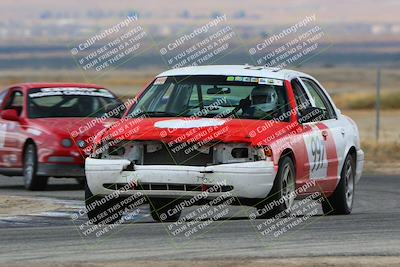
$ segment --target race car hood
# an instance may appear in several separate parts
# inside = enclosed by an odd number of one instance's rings
[[[42,118],[38,119],[32,119],[29,124],[30,132],[38,131],[42,131],[51,134],[55,134],[64,137],[81,138],[85,138],[96,135],[99,131],[112,124],[116,119],[97,120],[96,118]]]
[[[196,118],[195,118],[137,118],[133,119],[122,119],[109,128],[102,136],[102,139],[117,140],[147,140],[179,143],[186,142],[194,143],[199,142],[222,142],[226,143],[231,142],[251,143],[253,145],[268,143],[267,136],[274,136],[283,129],[287,129],[288,122],[282,122],[263,120],[235,119]],[[97,144],[102,140],[96,140]]]

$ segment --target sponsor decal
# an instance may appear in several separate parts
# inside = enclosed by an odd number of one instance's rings
[[[167,77],[160,77],[156,79],[154,83],[154,85],[160,85],[164,84],[167,79]]]
[[[283,86],[283,82],[282,80],[266,78],[251,77],[235,76],[228,76],[226,79],[226,81],[232,81],[249,82],[262,84],[271,85]]]
[[[88,88],[68,87],[64,87],[66,88],[42,88],[37,92],[28,93],[30,98],[35,98],[51,96],[64,95],[72,95],[77,96],[75,95],[90,96],[101,97],[114,98],[114,96],[108,91],[104,89]]]
[[[283,86],[283,81],[281,80],[265,78],[259,78],[258,83],[261,84],[272,85]]]

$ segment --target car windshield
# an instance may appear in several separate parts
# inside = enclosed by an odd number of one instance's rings
[[[147,88],[127,114],[132,117],[142,115],[153,117],[231,117],[251,119],[265,119],[267,120],[276,119],[289,110],[286,93],[282,80],[259,77],[231,76],[223,76],[215,75],[209,76],[196,75],[192,76],[177,76],[159,77]]]
[[[45,118],[68,117],[100,117],[109,112],[112,113],[112,110],[122,104],[119,100],[114,97],[110,92],[105,89],[89,88],[80,88],[66,87],[64,88],[39,88],[30,90],[28,96],[28,114],[29,118]],[[111,114],[115,117],[119,117],[121,114]]]

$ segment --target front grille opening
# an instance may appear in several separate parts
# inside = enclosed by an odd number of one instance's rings
[[[231,152],[232,157],[235,158],[247,158],[249,157],[248,148],[233,148]]]
[[[129,183],[113,183],[115,184],[109,183],[104,183],[103,186],[104,188],[112,190],[122,190],[127,188],[128,184]]]
[[[152,186],[150,187],[151,189],[149,190],[167,190],[168,188],[166,184],[159,184],[153,183],[148,185]],[[141,185],[145,185],[147,184],[142,184],[142,183],[138,185],[138,188],[141,188]]]
[[[170,184],[169,186],[169,190],[178,191],[185,191],[185,186],[182,184]]]
[[[108,149],[108,154],[111,156],[120,156],[120,157],[124,155],[125,153],[125,148],[121,146],[110,146]]]
[[[222,164],[237,163],[252,162],[256,160],[261,160],[265,159],[264,151],[253,147],[246,143],[235,143],[209,142],[205,143],[201,142],[187,143],[165,143],[158,141],[133,141],[124,146],[125,150],[120,150],[112,151],[112,155],[109,155],[110,158],[126,158],[133,163],[125,169],[134,171],[134,165],[168,165],[191,166],[206,166]],[[116,153],[124,153],[124,156],[116,156]]]
[[[186,185],[186,191],[202,191],[201,189],[201,185],[192,185],[188,184],[190,185]]]
[[[165,143],[160,150],[154,151],[148,151],[145,147],[143,155],[143,165],[176,165],[199,166],[205,166],[209,165],[213,163],[213,150],[214,149],[210,148],[206,151],[200,151],[195,149],[195,145],[185,143],[181,143],[170,147]]]

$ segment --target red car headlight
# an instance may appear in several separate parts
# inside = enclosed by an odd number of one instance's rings
[[[70,148],[72,145],[72,140],[68,138],[65,138],[61,140],[61,145],[66,148]]]

